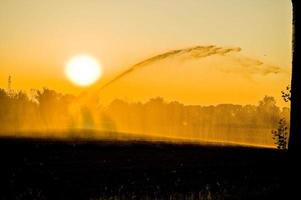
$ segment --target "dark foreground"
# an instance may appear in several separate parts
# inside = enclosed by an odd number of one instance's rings
[[[108,141],[90,142],[76,142],[48,141],[28,139],[2,139],[0,141],[1,168],[0,175],[0,199],[289,199],[289,169],[287,153],[274,150],[236,147],[201,146],[188,144],[172,144],[153,142],[112,142]]]

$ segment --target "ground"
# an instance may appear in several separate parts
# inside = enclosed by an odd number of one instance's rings
[[[108,140],[90,141],[73,140],[69,141],[57,140],[0,138],[1,171],[0,173],[1,181],[0,199],[287,199],[289,191],[288,176],[289,169],[287,152],[278,151],[274,149],[269,149],[231,146],[233,147],[213,145],[181,144],[164,142],[130,141],[112,141]]]

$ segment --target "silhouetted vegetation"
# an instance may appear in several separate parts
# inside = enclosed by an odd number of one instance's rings
[[[272,130],[272,132],[273,138],[277,147],[277,148],[282,150],[287,149],[288,141],[288,132],[289,126],[286,120],[286,118],[281,118],[278,123],[278,127],[277,130]],[[291,90],[290,86],[287,86],[285,90],[281,91],[282,97],[285,102],[289,102],[291,99]]]
[[[285,102],[287,102],[291,100],[291,87],[288,85],[285,90],[281,91],[282,96]]]
[[[69,95],[64,95],[49,89],[45,88],[41,90],[33,90],[29,95],[24,92],[20,91],[10,91],[8,92],[0,88],[0,118],[1,124],[0,131],[5,132],[29,130],[36,130],[57,129],[65,127],[65,126],[70,119],[70,114],[68,108],[71,102],[75,98]]]
[[[276,146],[277,144],[277,148],[282,150],[287,149],[287,143],[288,133],[288,129],[287,124],[285,119],[283,118],[284,119],[280,119],[279,123],[278,128],[277,130],[272,130],[273,138],[275,141]]]
[[[34,90],[29,95],[21,91],[6,91],[0,88],[0,112],[1,132],[23,132],[35,130],[41,132],[50,130],[91,129],[104,130],[108,132],[125,132],[147,134],[152,134],[213,140],[233,141],[265,144],[274,144],[269,134],[271,129],[277,129],[279,120],[284,119],[289,123],[289,108],[279,108],[274,98],[266,95],[257,105],[245,105],[223,104],[206,106],[196,105],[185,105],[176,101],[167,102],[161,97],[153,98],[144,103],[140,102],[128,102],[118,99],[114,100],[108,106],[97,106],[93,104],[78,105],[78,97],[61,94],[53,90],[45,88],[41,90]]]

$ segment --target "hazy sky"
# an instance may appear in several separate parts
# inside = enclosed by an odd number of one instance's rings
[[[211,45],[241,47],[244,54],[264,61],[271,64],[287,68],[291,67],[291,34],[292,8],[289,0],[166,0],[114,0],[110,1],[94,0],[51,0],[47,1],[35,0],[0,0],[0,87],[7,87],[7,78],[10,73],[13,78],[13,87],[19,89],[37,88],[45,86],[66,92],[79,92],[83,90],[69,82],[63,73],[66,62],[73,56],[82,53],[88,53],[101,61],[105,75],[100,84],[106,81],[114,74],[143,59],[169,50],[199,45]]]

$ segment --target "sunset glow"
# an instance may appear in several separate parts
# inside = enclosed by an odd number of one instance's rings
[[[0,1],[0,135],[14,135],[18,132],[31,137],[63,137],[104,138],[103,133],[120,137],[125,133],[136,134],[144,138],[167,137],[171,140],[182,138],[195,141],[219,141],[223,143],[232,143],[275,147],[272,132],[279,129],[279,125],[289,127],[290,119],[290,102],[283,98],[283,93],[290,95],[290,87],[292,71],[292,7],[290,1],[253,0],[245,1],[232,0],[226,1],[211,0],[163,1],[113,1],[55,0],[43,2],[34,0],[22,1]],[[92,129],[94,134],[85,132]],[[74,130],[85,130],[80,133]]]
[[[1,188],[0,199],[211,199],[293,199],[300,194],[297,186],[299,170],[298,157],[301,148],[301,136],[298,121],[301,117],[296,93],[301,91],[298,78],[296,31],[296,1],[284,0],[123,0],[0,0],[0,135],[1,159],[0,182]]]

